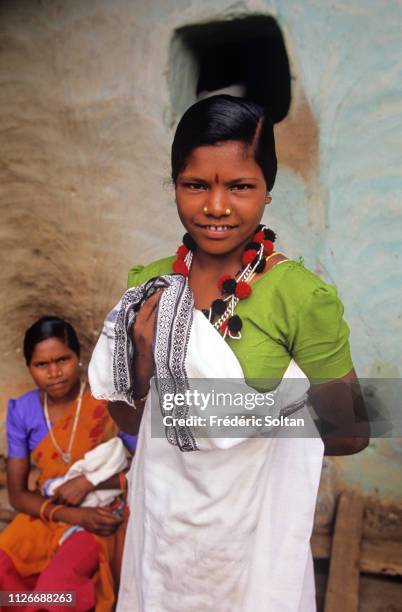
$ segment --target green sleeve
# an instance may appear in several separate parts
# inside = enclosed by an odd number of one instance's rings
[[[350,351],[349,340],[349,328],[343,318],[344,307],[338,297],[336,288],[321,281],[313,290],[301,306],[295,319],[295,328],[292,343],[292,354],[295,360],[310,380],[318,382],[340,378],[350,371],[353,367]]]
[[[141,273],[144,269],[144,265],[139,264],[134,266],[129,270],[128,275],[127,288],[135,287],[136,286],[140,284],[141,284]]]
[[[127,286],[129,288],[139,285],[146,282],[153,277],[172,273],[172,263],[175,258],[173,257],[166,257],[168,258],[161,259],[145,266],[140,264],[134,266],[129,270]]]

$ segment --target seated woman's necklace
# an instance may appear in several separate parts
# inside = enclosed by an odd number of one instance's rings
[[[60,455],[63,462],[67,464],[71,463],[72,457],[71,452],[77,428],[80,411],[81,409],[82,399],[86,384],[85,381],[81,383],[80,390],[77,402],[73,426],[69,442],[67,451],[63,451],[57,442],[54,435],[51,424],[48,411],[48,405],[47,394],[45,391],[44,398],[44,404],[43,406],[45,418],[47,426],[52,443],[54,447]]]
[[[250,296],[252,292],[251,282],[255,274],[263,272],[266,262],[266,257],[273,254],[276,235],[272,230],[263,225],[259,225],[256,230],[251,242],[246,244],[242,257],[242,268],[234,277],[227,274],[222,275],[218,280],[218,287],[223,296],[213,301],[209,309],[203,311],[215,328],[222,334],[223,338],[241,339],[242,319],[233,313],[239,301]],[[187,232],[183,237],[183,242],[176,251],[176,258],[172,265],[173,271],[186,277],[189,276],[193,255],[197,247],[195,242]],[[212,320],[218,316],[217,320]]]

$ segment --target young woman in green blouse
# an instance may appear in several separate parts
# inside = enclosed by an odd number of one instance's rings
[[[177,254],[144,266],[135,266],[129,273],[129,287],[140,287],[151,279],[176,273],[184,275],[193,301],[192,324],[198,331],[182,347],[196,363],[187,370],[221,378],[241,375],[251,388],[255,380],[277,380],[302,376],[310,387],[308,396],[316,414],[338,431],[338,436],[323,436],[326,454],[352,454],[367,446],[367,429],[348,342],[349,331],[336,290],[296,262],[273,250],[274,232],[260,225],[276,176],[276,158],[272,123],[257,104],[228,96],[215,96],[194,104],[185,114],[178,125],[172,148],[172,173],[178,213],[187,234]],[[321,440],[266,438],[210,441],[181,446],[179,438],[156,439],[151,436],[149,390],[160,353],[156,346],[163,331],[162,290],[158,289],[146,300],[138,311],[133,329],[134,356],[132,365],[135,412],[122,402],[110,403],[110,411],[121,427],[134,434],[142,417],[136,461],[131,478],[133,520],[128,533],[118,610],[160,612],[169,610],[307,612],[315,609],[309,544],[323,448]],[[224,368],[231,361],[233,369]]]

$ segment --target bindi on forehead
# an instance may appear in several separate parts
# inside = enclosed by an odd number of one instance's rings
[[[214,181],[216,184],[219,184],[219,177],[218,173],[216,173]]]

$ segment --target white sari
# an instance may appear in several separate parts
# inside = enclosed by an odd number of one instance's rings
[[[310,540],[323,455],[323,443],[312,428],[312,438],[283,438],[280,433],[270,438],[195,438],[193,449],[168,440],[169,436],[151,437],[151,416],[158,386],[153,380],[153,392],[149,394],[141,424],[135,458],[128,476],[130,517],[126,538],[117,610],[133,612],[315,612],[315,592]],[[183,362],[188,380],[195,378],[243,379],[242,367],[227,344],[201,313],[191,307],[191,317]],[[310,384],[295,362],[291,361],[277,392],[288,378],[304,378],[303,393]],[[296,414],[312,424],[305,404]],[[156,369],[158,374],[158,346],[163,345],[157,335],[155,349]],[[158,330],[163,327],[163,305],[158,312]],[[297,403],[298,397],[286,397],[286,405]],[[92,369],[99,369],[99,350]],[[165,307],[170,300],[166,295]]]

